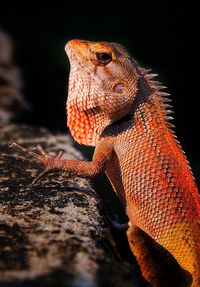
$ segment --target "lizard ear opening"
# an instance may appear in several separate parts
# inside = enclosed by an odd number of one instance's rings
[[[113,86],[113,90],[115,93],[122,94],[124,91],[125,86],[124,83],[119,82],[117,83]]]

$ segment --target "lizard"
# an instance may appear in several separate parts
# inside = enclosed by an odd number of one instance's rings
[[[70,71],[67,104],[67,124],[74,139],[80,144],[96,147],[91,161],[62,160],[62,151],[55,157],[48,155],[40,145],[32,151],[16,143],[11,144],[16,148],[26,155],[25,156],[5,154],[1,157],[14,159],[42,166],[44,170],[34,179],[33,184],[47,173],[61,170],[69,176],[79,176],[89,178],[94,178],[103,173],[106,174],[125,209],[129,219],[129,225],[127,235],[130,247],[136,258],[142,274],[148,284],[153,287],[176,286],[185,286],[200,287],[200,198],[195,180],[186,157],[176,136],[170,115],[171,107],[169,94],[162,90],[166,87],[154,79],[157,75],[142,67],[133,59],[122,45],[109,42],[95,42],[75,39],[68,42],[65,47],[70,63]],[[173,271],[165,276],[167,268],[171,264],[180,270],[180,274],[184,274],[184,283],[177,283],[176,278],[168,282],[168,277],[172,276]],[[174,278],[178,277],[179,273],[174,271]]]

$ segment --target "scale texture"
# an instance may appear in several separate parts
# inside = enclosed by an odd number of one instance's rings
[[[110,146],[112,151],[105,167],[105,171],[118,195],[123,202],[130,220],[130,226],[127,233],[131,247],[138,260],[143,276],[154,286],[173,286],[173,283],[162,282],[162,273],[166,270],[160,270],[160,265],[164,257],[170,263],[169,253],[173,256],[181,267],[192,275],[193,284],[186,280],[185,286],[200,286],[200,201],[197,187],[185,156],[177,140],[170,122],[170,110],[168,94],[162,91],[165,87],[153,79],[155,75],[142,68],[131,58],[123,47],[117,44],[101,42],[96,43],[76,40],[67,43],[66,49],[70,59],[71,69],[69,87],[69,96],[67,105],[68,113],[68,124],[75,139],[81,144],[96,145],[96,157],[103,152],[110,152]],[[158,245],[158,261],[148,258],[155,255],[149,253],[150,247],[143,245],[143,239],[149,236],[152,240],[151,245]],[[108,54],[112,57],[110,63]]]
[[[4,155],[5,158],[11,158],[43,166],[45,170],[33,181],[35,182],[47,172],[57,170],[63,170],[70,176],[78,175],[82,177],[93,178],[105,172],[123,204],[130,221],[127,233],[130,247],[137,260],[144,278],[149,285],[155,287],[200,287],[200,199],[197,187],[187,160],[176,138],[170,116],[171,110],[169,95],[163,91],[165,87],[159,82],[154,80],[156,75],[141,67],[130,56],[123,46],[115,43],[101,42],[91,42],[80,40],[70,40],[66,46],[66,51],[70,61],[69,93],[67,103],[68,125],[75,140],[81,144],[95,146],[95,151],[91,162],[61,159],[62,153],[58,154],[56,158],[49,156],[41,147],[37,147],[36,152],[32,152],[17,144],[12,144],[27,156]]]

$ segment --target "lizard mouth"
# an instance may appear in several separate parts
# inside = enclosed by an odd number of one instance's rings
[[[94,68],[90,61],[86,61],[83,57],[81,52],[76,48],[73,46],[78,46],[78,44],[76,45],[72,44],[75,42],[79,42],[81,40],[72,40],[68,42],[65,47],[65,50],[70,62],[70,69],[72,72],[75,68],[77,71],[77,68],[82,70],[87,73],[88,76],[100,84],[101,83],[97,76],[92,72],[93,68]],[[76,63],[75,65],[73,64]]]

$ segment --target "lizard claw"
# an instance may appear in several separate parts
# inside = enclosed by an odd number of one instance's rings
[[[48,155],[42,147],[41,145],[37,145],[34,149],[34,151],[35,151],[41,155],[46,156]]]
[[[50,172],[55,171],[61,170],[63,166],[63,161],[61,160],[62,154],[63,156],[63,151],[59,151],[55,158],[46,153],[43,148],[39,145],[32,151],[16,143],[12,143],[9,147],[13,147],[17,149],[21,152],[26,156],[12,155],[14,154],[4,154],[0,155],[0,157],[4,159],[8,159],[20,161],[33,165],[37,165],[41,166],[45,169],[32,181],[31,186],[34,184],[45,175]]]
[[[47,167],[47,168],[36,176],[36,179],[35,177],[29,186],[30,186],[30,187],[34,185],[37,181],[43,177],[43,176],[52,171],[51,169]]]

